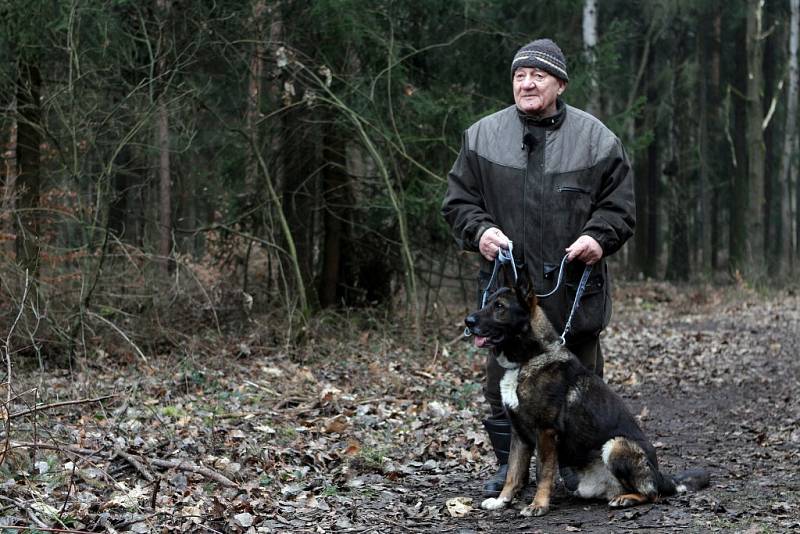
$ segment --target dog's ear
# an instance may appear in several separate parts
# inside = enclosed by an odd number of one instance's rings
[[[498,287],[505,287],[514,288],[516,284],[517,280],[516,281],[514,270],[510,262],[506,262],[501,265],[500,276],[498,282]]]
[[[528,308],[528,310],[533,311],[537,305],[537,299],[534,287],[529,275],[526,269],[520,269],[520,275],[514,287],[519,302]]]

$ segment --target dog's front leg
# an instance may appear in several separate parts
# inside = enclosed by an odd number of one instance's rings
[[[487,498],[482,502],[481,507],[487,510],[495,510],[503,508],[512,501],[514,497],[525,485],[528,481],[530,464],[532,454],[531,447],[521,439],[519,437],[516,432],[512,428],[512,436],[509,457],[508,469],[504,485],[500,495],[496,498]]]
[[[521,514],[527,516],[541,516],[546,514],[549,510],[549,506],[552,493],[555,483],[556,473],[558,466],[558,458],[556,444],[556,431],[552,429],[539,430],[537,434],[537,452],[538,456],[537,483],[537,490],[532,503],[522,510]]]

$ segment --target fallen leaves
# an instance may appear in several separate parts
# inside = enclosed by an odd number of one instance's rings
[[[564,512],[529,522],[512,513],[491,514],[474,505],[482,480],[496,463],[480,421],[486,412],[481,387],[484,354],[465,343],[440,344],[454,336],[451,323],[439,338],[423,343],[374,330],[316,340],[309,347],[265,353],[256,343],[231,340],[229,353],[240,357],[209,361],[195,357],[154,359],[147,365],[96,368],[48,375],[43,388],[60,399],[118,392],[114,402],[95,407],[69,407],[37,417],[39,449],[28,446],[11,449],[0,473],[0,490],[17,502],[47,505],[30,510],[47,521],[62,510],[75,527],[95,531],[174,532],[207,528],[228,532],[275,532],[382,531],[492,530],[603,531],[610,520],[626,525],[692,525],[696,531],[714,531],[720,516],[745,531],[747,518],[758,517],[779,532],[798,514],[798,497],[785,488],[800,467],[800,413],[795,398],[797,369],[793,349],[800,326],[797,298],[744,304],[651,288],[615,301],[615,319],[603,339],[608,380],[614,389],[636,404],[632,408],[656,447],[661,463],[674,472],[685,466],[713,466],[713,489],[648,509],[613,514],[594,502],[585,508],[559,494],[555,506]],[[14,439],[33,432],[33,419],[28,415],[15,420]],[[17,525],[26,522],[27,512],[5,501],[2,515],[15,515]],[[138,468],[115,450],[140,463]],[[29,376],[33,388],[40,376]],[[26,410],[21,402],[12,411]]]
[[[463,517],[469,514],[472,510],[472,498],[466,497],[454,497],[446,501],[447,511],[451,517]]]

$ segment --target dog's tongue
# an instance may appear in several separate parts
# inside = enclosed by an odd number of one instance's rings
[[[487,337],[478,336],[474,336],[474,343],[475,347],[480,348],[481,348],[486,344],[487,338]]]

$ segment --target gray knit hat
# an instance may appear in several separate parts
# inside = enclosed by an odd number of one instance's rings
[[[520,67],[531,67],[541,69],[566,82],[569,81],[566,62],[564,55],[558,45],[550,39],[538,39],[524,46],[517,51],[511,65],[511,73],[513,78],[515,70]]]

